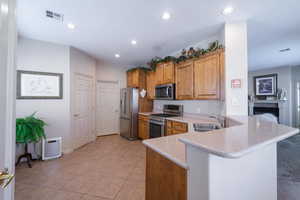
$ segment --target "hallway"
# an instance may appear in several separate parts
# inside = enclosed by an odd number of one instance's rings
[[[124,139],[117,135],[110,136],[100,137],[95,141],[77,150],[70,154],[64,156],[60,159],[49,161],[39,162],[35,162],[31,170],[24,164],[16,168],[16,200],[108,200],[143,200],[145,191],[145,149],[139,140],[131,142]]]

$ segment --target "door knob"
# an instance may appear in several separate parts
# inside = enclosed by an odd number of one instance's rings
[[[14,174],[10,174],[8,173],[8,169],[3,170],[5,171],[0,171],[0,187],[5,188],[11,183],[15,176]]]

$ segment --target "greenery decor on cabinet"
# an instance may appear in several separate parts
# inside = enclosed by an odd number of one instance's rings
[[[222,44],[220,44],[218,40],[215,41],[209,44],[209,47],[206,49],[201,48],[194,49],[192,46],[187,52],[184,48],[182,51],[180,56],[179,57],[167,56],[164,58],[156,57],[151,60],[148,64],[149,65],[151,70],[155,71],[156,67],[159,63],[169,62],[171,61],[175,63],[179,63],[186,60],[194,58],[199,58],[199,57],[211,52],[224,48]]]
[[[25,153],[19,157],[17,162],[16,165],[17,165],[21,162],[22,158],[26,158],[28,166],[31,168],[32,155],[28,152],[28,143],[36,143],[40,141],[41,139],[46,138],[44,128],[47,124],[42,120],[40,119],[35,117],[36,112],[31,115],[27,117],[23,118],[17,118],[16,121],[16,143],[21,144],[25,144]]]

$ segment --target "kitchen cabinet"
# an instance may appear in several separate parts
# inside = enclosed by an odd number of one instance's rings
[[[147,148],[146,153],[146,200],[187,200],[187,170],[179,166],[170,160],[162,156],[149,148]]]
[[[159,85],[164,84],[164,63],[161,63],[157,64],[155,72],[156,80],[156,85]]]
[[[194,85],[194,78],[193,72],[194,62],[192,61],[185,61],[175,66],[175,73],[176,93],[176,99],[179,100],[186,100],[193,99],[194,97],[194,89],[193,91]]]
[[[167,120],[166,123],[166,136],[178,134],[184,133],[188,132],[188,124],[186,123],[180,122],[169,120]]]
[[[155,92],[156,80],[156,76],[155,78],[156,73],[154,71],[151,71],[147,72],[147,98],[150,99],[154,99],[155,97]]]
[[[127,87],[129,87],[138,88],[139,86],[140,75],[141,71],[140,73],[141,70],[134,70],[132,71],[128,71],[127,74]]]
[[[174,83],[174,63],[172,62],[169,62],[165,63],[160,63],[157,65],[155,74],[156,78],[156,85],[167,84]]]
[[[147,91],[147,76],[145,71],[140,69],[136,69],[127,72],[127,87],[139,88],[139,92],[143,90],[143,89]],[[153,107],[153,102],[152,100],[145,97],[144,98],[139,95],[139,112],[148,112],[152,111]]]
[[[165,84],[174,83],[174,63],[172,62],[167,62],[169,63],[165,63],[163,67],[163,83]]]
[[[138,137],[143,140],[149,138],[149,118],[148,116],[140,115],[139,114],[138,121]]]
[[[215,54],[215,55],[204,57],[200,59],[195,60],[194,63],[194,99],[219,99],[220,95],[220,58],[219,54]]]

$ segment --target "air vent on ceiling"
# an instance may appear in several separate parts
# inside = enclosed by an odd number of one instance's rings
[[[48,10],[46,10],[46,17],[54,19],[58,21],[63,22],[63,15],[58,13],[53,12]]]
[[[287,48],[279,50],[281,52],[286,52],[292,50],[290,48]]]

